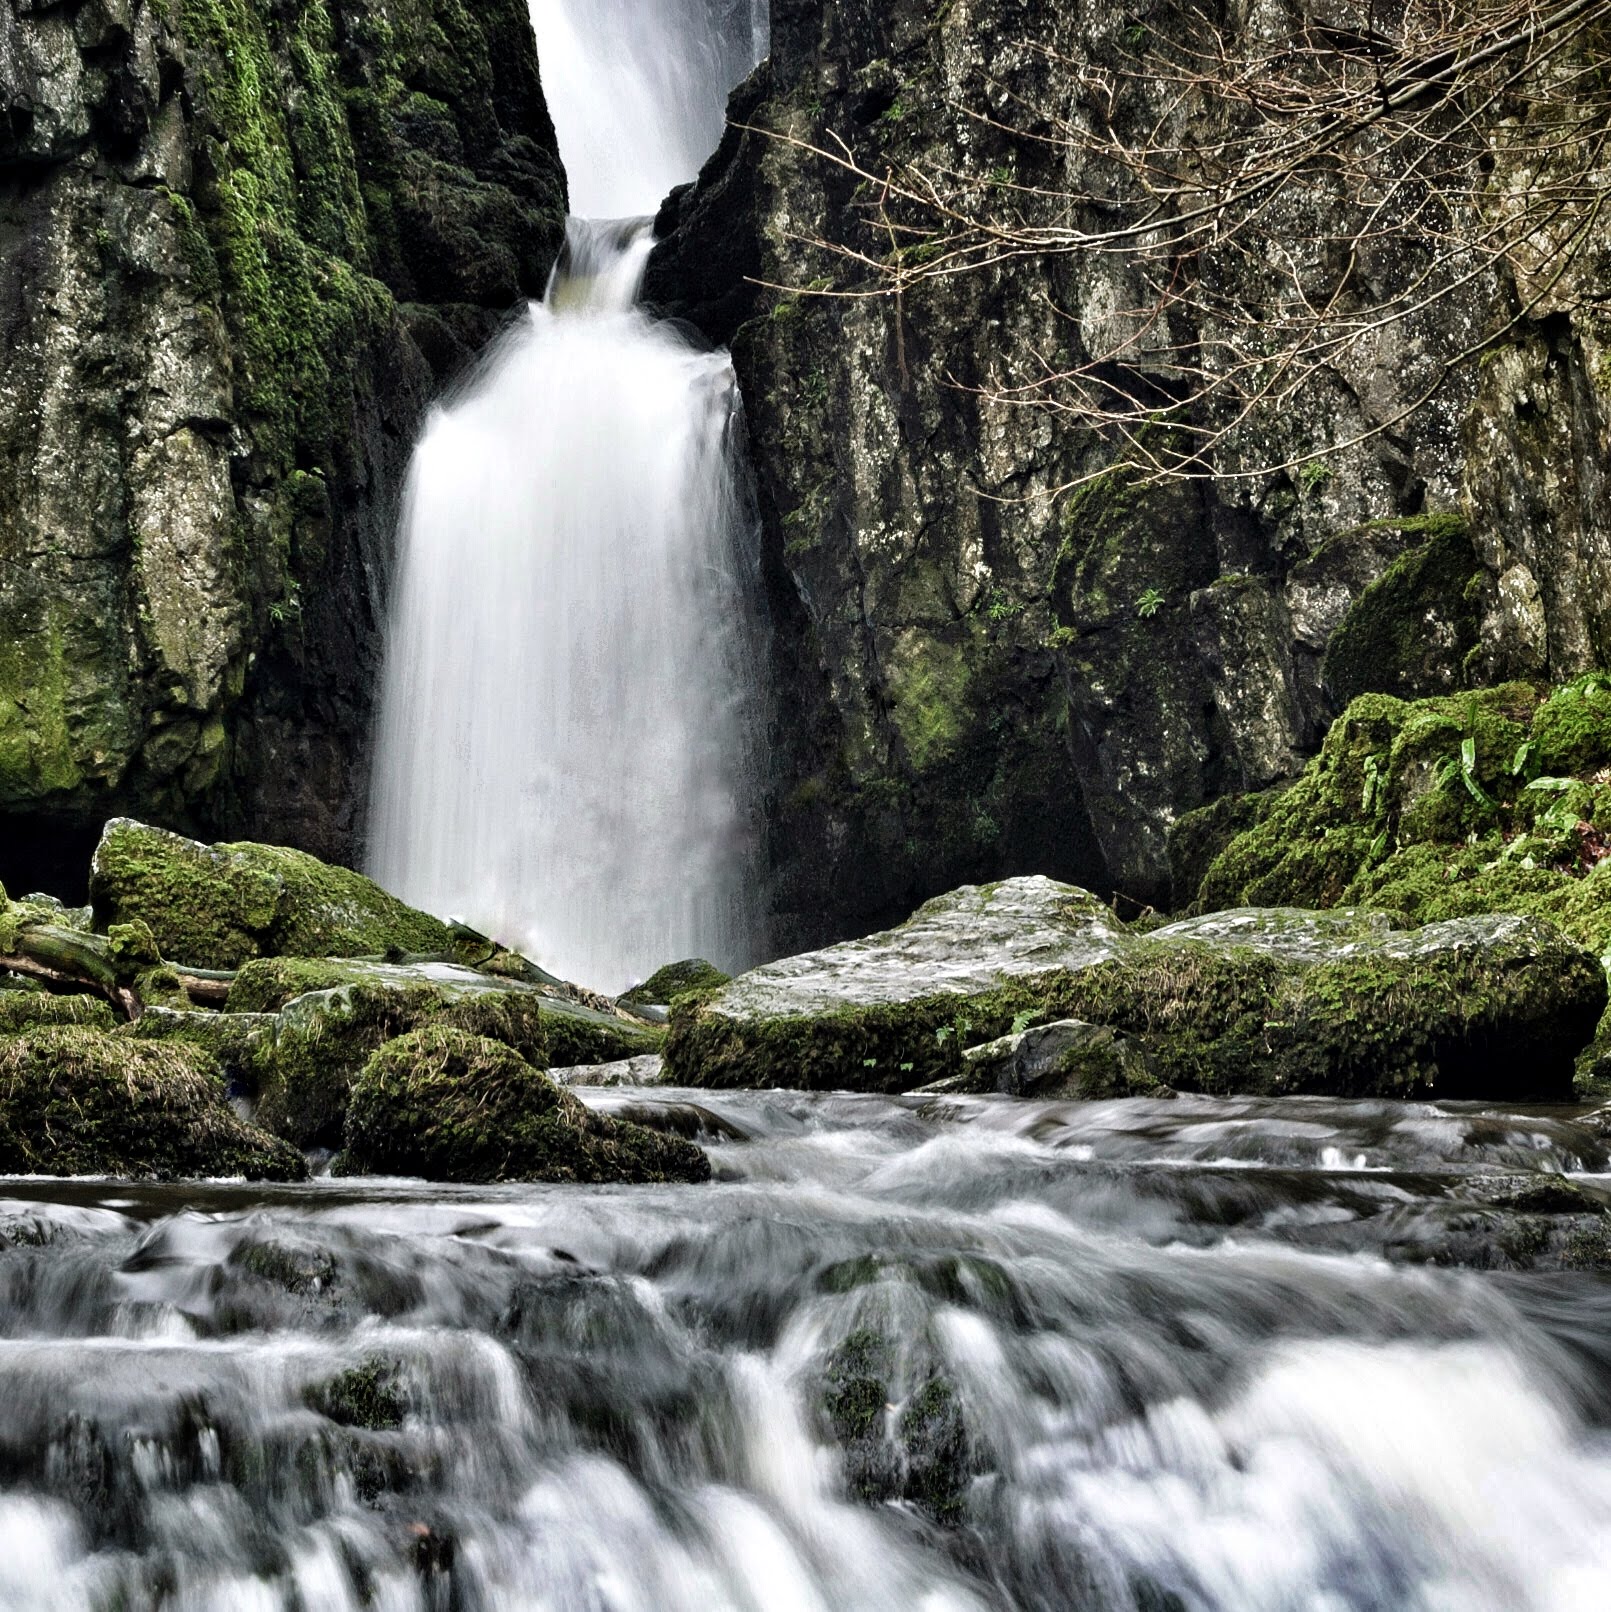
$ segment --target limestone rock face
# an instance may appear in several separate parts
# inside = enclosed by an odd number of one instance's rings
[[[1017,207],[1036,189],[1103,196],[1103,173],[964,111],[1015,122],[1025,106],[1080,125],[1090,72],[1134,73],[1135,16],[1107,4],[894,0],[876,7],[774,0],[772,60],[736,95],[728,138],[692,190],[672,198],[649,280],[650,296],[732,346],[750,422],[780,683],[792,693],[773,814],[779,928],[806,944],[888,918],[949,884],[1035,868],[1144,903],[1168,900],[1167,832],[1176,816],[1229,791],[1259,790],[1295,775],[1340,707],[1328,680],[1421,698],[1475,681],[1604,659],[1606,578],[1603,331],[1540,303],[1496,361],[1439,384],[1444,359],[1510,318],[1516,289],[1489,276],[1342,359],[1288,406],[1225,446],[1222,483],[1144,488],[1106,470],[1112,451],[1070,419],[991,398],[1034,366],[1098,351],[1141,294],[1125,259],[1016,260],[990,272],[924,284],[895,301],[781,295],[768,287],[831,287],[846,266],[812,240],[888,257],[865,186],[801,148],[842,137],[872,173],[922,159],[970,183],[1013,183]],[[1294,185],[1270,209],[1267,236],[1299,242],[1326,234],[1329,202],[1320,188]],[[1302,6],[1230,11],[1228,31],[1297,27]],[[1360,264],[1363,295],[1412,270],[1413,251]],[[1250,472],[1364,437],[1318,470]],[[1254,264],[1223,266],[1251,307],[1266,293]],[[1375,585],[1333,669],[1324,666],[1329,643]],[[1430,391],[1412,426],[1368,434]],[[1190,125],[1192,106],[1150,108]],[[1512,183],[1502,154],[1490,183]]]
[[[670,1083],[907,1091],[962,1074],[964,1049],[1067,1021],[1043,1068],[1030,1059],[1029,1084],[1076,1096],[1156,1094],[1160,1087],[1222,1094],[1559,1098],[1570,1095],[1574,1057],[1590,1040],[1607,998],[1599,959],[1546,922],[1520,915],[1483,915],[1401,930],[1382,912],[1243,909],[1206,915],[1146,932],[1129,931],[1087,892],[1036,876],[952,891],[891,931],[760,967],[703,1001],[677,1005],[664,1056]],[[1023,1042],[991,1050],[1001,1090],[1024,1078]],[[1090,1028],[1104,1027],[1124,1038],[1093,1047]]]
[[[58,7],[10,6],[0,18],[0,811],[7,866],[40,868],[67,831],[132,806],[184,826],[265,830],[331,857],[351,851],[396,494],[416,424],[434,388],[522,297],[539,293],[560,239],[565,198],[523,3],[505,0],[469,8],[454,1],[70,0]]]

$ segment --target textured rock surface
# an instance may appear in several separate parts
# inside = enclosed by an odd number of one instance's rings
[[[705,1001],[678,1004],[665,1051],[666,1079],[675,1084],[910,1090],[959,1074],[964,1048],[1063,1019],[1110,1027],[1133,1040],[1137,1056],[1097,1060],[1074,1085],[1082,1096],[1169,1088],[1222,1093],[1562,1097],[1570,1093],[1574,1057],[1587,1044],[1607,1001],[1599,960],[1546,922],[1519,915],[1488,915],[1397,931],[1383,912],[1252,909],[1210,914],[1143,933],[1128,931],[1089,893],[1034,876],[937,897],[897,929],[754,969]]]
[[[80,862],[73,828],[130,807],[187,827],[258,830],[333,857],[351,852],[394,504],[415,425],[435,385],[521,296],[539,293],[560,238],[564,194],[523,2],[342,0],[69,0],[58,6],[8,6],[0,17],[0,834],[0,878],[27,867],[40,883]]]
[[[433,1027],[392,1040],[369,1060],[355,1086],[347,1119],[343,1168],[350,1172],[417,1174],[443,1181],[546,1180],[580,1182],[700,1181],[710,1177],[709,1161],[700,1149],[680,1139],[594,1114],[506,1046],[460,1031]]]
[[[1108,462],[1100,443],[1044,411],[989,402],[975,389],[1014,384],[1014,354],[1098,351],[1108,321],[1137,297],[1123,261],[1048,268],[1037,260],[915,291],[902,303],[781,296],[765,287],[823,285],[840,267],[809,244],[815,236],[886,256],[851,180],[794,146],[735,127],[693,192],[676,198],[662,221],[677,227],[651,267],[651,294],[733,347],[751,423],[779,677],[794,697],[773,813],[781,923],[810,941],[859,927],[960,880],[1036,868],[1142,901],[1168,900],[1167,832],[1175,816],[1225,792],[1258,789],[1295,775],[1339,708],[1326,682],[1424,696],[1495,674],[1572,673],[1606,655],[1605,370],[1595,321],[1537,306],[1493,361],[1445,386],[1417,417],[1309,474],[1248,475],[1217,488],[1139,489],[1110,474],[1059,492]],[[1023,104],[1080,123],[1082,83],[1069,62],[1132,70],[1133,14],[1089,0],[1059,7],[1004,0],[823,6],[819,0],[775,0],[772,61],[737,95],[734,122],[810,143],[842,136],[873,173],[918,157],[975,178],[1101,195],[1103,175],[1068,168],[1059,153],[967,115],[965,107],[1013,122]],[[1226,450],[1228,471],[1351,440],[1432,385],[1444,357],[1510,316],[1512,289],[1489,281],[1389,332]],[[1268,235],[1299,241],[1327,230],[1325,195],[1297,185],[1269,213]],[[1414,271],[1414,251],[1360,265],[1366,293]],[[1289,28],[1296,7],[1234,11],[1232,31]],[[1322,669],[1333,635],[1362,606],[1345,647]]]

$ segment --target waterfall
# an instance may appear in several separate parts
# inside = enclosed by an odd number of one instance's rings
[[[381,698],[372,807],[370,871],[384,884],[426,909],[462,917],[567,976],[616,991],[666,961],[697,954],[734,968],[752,960],[760,945],[753,761],[759,718],[755,557],[743,479],[741,402],[727,354],[701,350],[635,305],[653,239],[647,218],[670,187],[691,177],[719,138],[727,89],[755,60],[757,8],[707,0],[531,0],[539,54],[576,211],[544,301],[530,307],[459,392],[431,413],[409,472]]]

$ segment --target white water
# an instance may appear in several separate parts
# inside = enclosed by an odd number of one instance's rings
[[[31,1182],[0,1185],[0,1607],[7,1612],[1273,1612],[1604,1612],[1611,1594],[1611,1295],[1605,1277],[1564,1268],[1521,1276],[1446,1267],[1463,1250],[1483,1263],[1536,1217],[1502,1217],[1470,1239],[1485,1183],[1608,1163],[1606,1141],[1568,1121],[1449,1107],[1291,1100],[1062,1104],[630,1089],[582,1094],[591,1105],[696,1131],[716,1171],[712,1184],[618,1189],[323,1180],[298,1189]],[[329,1389],[363,1367],[389,1384],[390,1408],[367,1416]],[[1367,1162],[1354,1178],[1316,1165],[1328,1146]],[[1210,1147],[1239,1161],[1233,1169],[1198,1163]],[[1570,1225],[1528,1242],[1562,1248]]]
[[[543,305],[533,305],[460,394],[432,414],[410,469],[382,694],[371,824],[371,873],[416,905],[469,920],[565,976],[617,991],[667,961],[700,954],[732,968],[752,960],[760,944],[753,775],[759,713],[754,564],[742,482],[740,400],[727,354],[702,351],[634,306],[653,238],[644,219],[671,186],[691,177],[719,137],[727,88],[753,61],[752,11],[713,0],[532,0],[543,74],[578,214]]]

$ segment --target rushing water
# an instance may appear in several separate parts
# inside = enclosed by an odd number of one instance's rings
[[[719,136],[726,90],[764,47],[747,0],[533,0],[541,63],[578,214],[543,305],[533,305],[457,396],[432,414],[409,473],[382,694],[371,824],[371,872],[416,905],[468,919],[569,977],[616,991],[669,960],[700,954],[735,968],[761,949],[754,753],[760,727],[757,585],[742,461],[740,400],[727,354],[703,351],[635,306],[653,235],[645,218],[672,184],[691,177]]]
[[[1611,1592],[1611,1286],[1598,1274],[1504,1275],[1438,1267],[1482,1212],[1469,1191],[1508,1172],[1605,1170],[1605,1144],[1567,1121],[1402,1104],[1064,1104],[625,1091],[588,1100],[696,1130],[714,1156],[714,1184],[663,1189],[459,1188],[359,1181],[272,1192],[0,1183],[0,1357],[8,1394],[0,1431],[0,1606],[39,1612],[350,1612],[890,1612],[894,1609],[1119,1612],[1592,1612]]]

